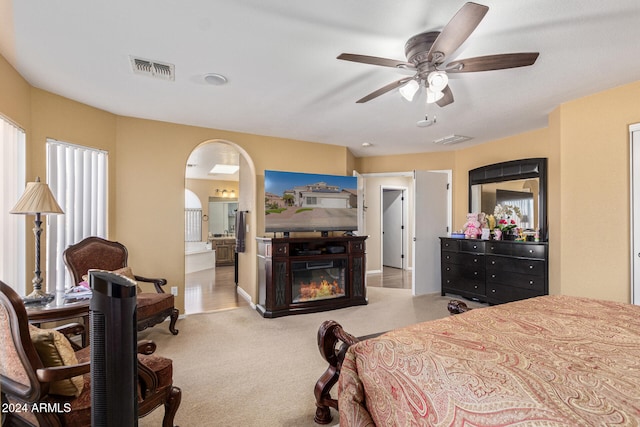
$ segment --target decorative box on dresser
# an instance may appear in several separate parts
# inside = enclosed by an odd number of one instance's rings
[[[443,238],[441,242],[442,295],[449,293],[494,304],[504,303],[548,294],[548,242],[528,242]]]

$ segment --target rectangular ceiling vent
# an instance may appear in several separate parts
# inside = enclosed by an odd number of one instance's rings
[[[470,137],[458,135],[450,135],[433,141],[433,143],[442,145],[446,145],[459,143],[473,139]]]
[[[159,62],[130,56],[133,71],[137,74],[141,74],[160,79],[174,81],[175,79],[175,68],[173,64]]]

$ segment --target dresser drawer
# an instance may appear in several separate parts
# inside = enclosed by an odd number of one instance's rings
[[[460,240],[454,239],[441,239],[441,250],[444,251],[451,251],[458,252],[459,250],[459,246]]]
[[[544,295],[543,293],[533,290],[517,288],[510,286],[506,286],[498,284],[487,284],[486,291],[486,301],[492,304],[499,304],[535,297]]]
[[[482,266],[484,269],[485,256],[480,254],[461,253],[447,252],[443,252],[441,255],[441,259],[443,263],[448,263],[465,266]]]
[[[513,243],[488,242],[486,252],[489,254],[505,255],[509,256],[533,258],[542,259],[546,259],[546,245],[540,244],[532,244],[519,242]]]
[[[486,255],[486,264],[487,272],[493,272],[498,271],[511,272],[531,275],[544,278],[546,275],[546,263],[544,260],[530,259],[523,259],[490,255]]]
[[[486,287],[484,279],[469,279],[460,277],[454,272],[443,272],[442,279],[442,287],[445,292],[460,293],[470,293],[479,296],[484,296]]]
[[[544,275],[543,277],[505,271],[492,270],[486,272],[487,284],[489,286],[495,284],[497,284],[529,290],[541,293],[545,292],[545,285],[546,281]]]
[[[460,246],[460,250],[461,252],[484,253],[485,249],[485,242],[480,240],[470,239],[472,240],[462,240],[459,242]]]

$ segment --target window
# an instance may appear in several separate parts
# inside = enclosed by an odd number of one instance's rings
[[[62,257],[63,252],[69,245],[74,244],[89,236],[96,236],[106,238],[107,220],[107,165],[108,153],[105,151],[47,139],[47,181],[57,201],[64,212],[64,215],[47,216],[47,246],[47,264],[46,275],[48,292],[61,291],[76,284],[71,282],[71,277],[67,274]]]
[[[26,286],[25,269],[25,248],[26,232],[25,221],[34,218],[23,215],[13,215],[9,213],[24,192],[26,181],[25,131],[0,116],[0,167],[3,171],[0,175],[0,215],[1,219],[0,230],[0,280],[14,288],[18,294],[24,295]]]

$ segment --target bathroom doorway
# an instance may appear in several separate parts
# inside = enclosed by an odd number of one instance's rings
[[[236,145],[226,141],[215,140],[202,143],[193,150],[188,159],[185,170],[185,192],[194,193],[202,204],[202,229],[199,241],[187,241],[187,206],[185,206],[185,314],[191,314],[232,309],[250,304],[246,297],[248,293],[240,291],[236,285],[235,262],[237,258],[236,247],[235,214],[240,208],[242,197],[248,200],[254,200],[255,194],[241,194],[241,189],[254,188],[255,185],[242,185],[241,181],[248,176],[255,176],[254,170],[241,172],[241,167],[252,169],[252,162],[246,160],[246,153]]]

